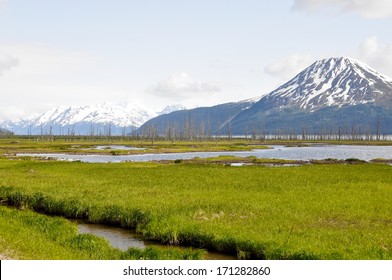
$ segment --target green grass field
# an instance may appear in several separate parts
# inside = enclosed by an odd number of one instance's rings
[[[196,162],[175,164],[142,163],[97,164],[46,161],[0,159],[0,197],[3,202],[12,204],[23,209],[29,208],[46,213],[87,219],[93,222],[114,224],[126,227],[134,227],[146,237],[163,243],[189,245],[199,248],[205,248],[236,255],[240,258],[255,259],[392,259],[392,166],[381,164],[323,164],[292,167],[275,167],[253,166],[232,167],[221,164],[200,164]],[[58,258],[53,255],[40,255],[28,258]],[[8,231],[2,226],[1,241]],[[17,247],[7,249],[19,251]]]

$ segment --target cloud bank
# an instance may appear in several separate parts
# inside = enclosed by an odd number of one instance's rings
[[[293,9],[305,10],[310,11],[314,11],[322,9],[330,9],[341,12],[350,12],[355,13],[365,18],[374,19],[387,18],[392,17],[392,0],[295,0],[294,3]]]
[[[191,78],[188,74],[184,73],[180,73],[171,76],[167,79],[159,82],[148,90],[148,92],[161,96],[176,97],[184,97],[190,94],[201,93],[208,93],[221,91],[221,88],[217,82],[205,82],[197,81]]]
[[[377,70],[391,77],[392,77],[392,43],[383,43],[375,36],[367,38],[360,46],[356,54],[358,59],[368,64]]]
[[[295,54],[286,58],[270,64],[266,66],[264,70],[268,74],[272,76],[276,76],[282,80],[286,81],[292,78],[301,71],[313,63],[314,57],[310,55],[305,55]]]
[[[0,53],[0,76],[2,76],[3,72],[4,72],[18,66],[19,65],[19,61],[17,58],[7,55],[1,55]]]

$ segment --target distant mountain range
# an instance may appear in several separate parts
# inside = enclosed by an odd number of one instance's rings
[[[6,135],[13,134],[11,132],[5,129],[1,128],[0,129],[0,134],[1,136]]]
[[[43,134],[64,135],[121,135],[129,134],[148,120],[161,114],[166,114],[175,110],[184,109],[184,107],[180,105],[167,106],[162,112],[157,112],[149,108],[138,105],[134,103],[119,103],[115,104],[106,103],[97,105],[83,106],[59,107],[51,109],[40,115],[25,120],[11,121],[0,123],[0,127],[2,127],[17,134],[28,135],[39,135]]]
[[[340,57],[317,61],[277,89],[262,97],[236,102],[222,104],[210,107],[204,107],[187,110],[180,105],[170,106],[159,112],[132,104],[102,104],[94,106],[84,106],[53,109],[39,116],[25,120],[0,123],[0,127],[18,134],[52,134],[117,135],[133,133],[148,135],[180,135],[188,137],[208,135],[293,134],[392,134],[392,79],[379,73],[365,64],[348,57]]]
[[[235,135],[266,134],[350,134],[369,134],[392,133],[392,79],[381,74],[364,64],[351,58],[341,57],[317,61],[286,83],[258,100],[220,105],[213,107],[176,112],[163,116],[159,116],[150,120],[140,128],[148,131],[149,127],[156,127],[160,134],[164,134],[168,127],[176,127],[183,131],[187,130],[184,122],[191,123],[196,130],[204,124],[209,123],[213,134]],[[231,111],[226,111],[229,107],[234,109]]]

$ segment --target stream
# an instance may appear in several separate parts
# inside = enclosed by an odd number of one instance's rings
[[[167,245],[163,245],[159,243],[147,241],[143,240],[142,235],[137,233],[133,230],[126,229],[117,227],[99,224],[91,224],[87,223],[82,220],[71,220],[77,224],[80,233],[86,233],[101,237],[107,239],[112,246],[121,250],[126,250],[131,247],[141,249],[151,246],[165,248],[174,247]],[[238,259],[234,256],[222,254],[217,252],[212,252],[208,251],[205,255],[205,259],[210,260],[235,260]]]

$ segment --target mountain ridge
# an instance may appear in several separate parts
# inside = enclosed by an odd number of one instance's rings
[[[175,111],[168,114],[158,116],[149,120],[138,129],[137,132],[143,135],[150,135],[152,132],[169,138],[178,137],[192,138],[196,136],[207,137],[214,135],[220,135],[228,133],[222,129],[242,111],[247,109],[261,98],[253,98],[235,102],[224,103],[209,107],[200,107],[192,109]]]

